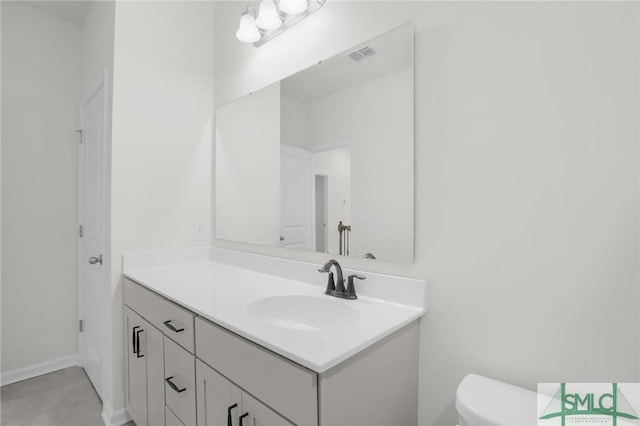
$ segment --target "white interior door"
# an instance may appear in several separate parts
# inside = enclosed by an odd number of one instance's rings
[[[106,249],[107,215],[106,189],[107,179],[106,154],[106,115],[105,88],[103,83],[80,107],[81,140],[79,152],[79,260],[79,292],[79,318],[81,325],[78,337],[80,364],[85,370],[99,396],[103,399],[103,391],[105,371],[105,324],[107,300],[107,278]]]
[[[281,145],[281,225],[281,246],[294,249],[313,251],[312,217],[311,208],[312,187],[311,164],[311,152],[302,149]]]

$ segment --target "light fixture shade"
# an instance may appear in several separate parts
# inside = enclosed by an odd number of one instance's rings
[[[246,11],[241,17],[239,27],[236,33],[236,37],[241,41],[248,43],[252,43],[257,41],[262,37],[256,25],[256,21],[252,14]]]
[[[279,7],[281,11],[287,14],[292,15],[296,15],[302,13],[306,11],[308,7],[308,0],[279,0]]]
[[[282,21],[279,16],[277,11],[276,6],[273,0],[262,0],[260,3],[258,16],[256,20],[256,23],[259,28],[266,30],[273,30],[278,28],[282,25]]]

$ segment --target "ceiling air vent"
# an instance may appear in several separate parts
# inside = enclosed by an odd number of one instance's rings
[[[349,54],[348,56],[353,60],[357,62],[367,58],[376,54],[376,51],[372,48],[367,46],[360,49]]]

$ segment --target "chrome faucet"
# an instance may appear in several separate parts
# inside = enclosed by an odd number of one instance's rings
[[[354,283],[354,278],[363,280],[367,277],[355,274],[348,277],[348,288],[345,289],[342,269],[337,260],[331,259],[317,271],[329,274],[325,294],[346,299],[357,299]],[[334,281],[334,275],[330,270],[332,266],[335,266],[337,281]]]

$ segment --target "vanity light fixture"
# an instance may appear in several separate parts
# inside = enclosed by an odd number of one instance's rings
[[[259,7],[259,13],[256,19],[256,24],[260,29],[267,30],[274,30],[278,28],[282,25],[282,21],[279,16],[277,10],[274,0],[261,0]]]
[[[257,27],[255,18],[253,10],[247,8],[247,10],[241,15],[239,27],[236,33],[236,37],[243,42],[252,43],[257,41],[261,39],[261,34]]]
[[[286,14],[295,15],[302,13],[307,10],[308,6],[308,0],[279,0],[279,6],[281,11]]]
[[[239,27],[236,33],[236,37],[241,41],[254,44],[254,46],[258,47],[277,36],[306,17],[318,10],[323,6],[326,0],[276,0],[261,0],[259,4],[257,17],[254,8],[248,7],[245,12],[241,15]]]

